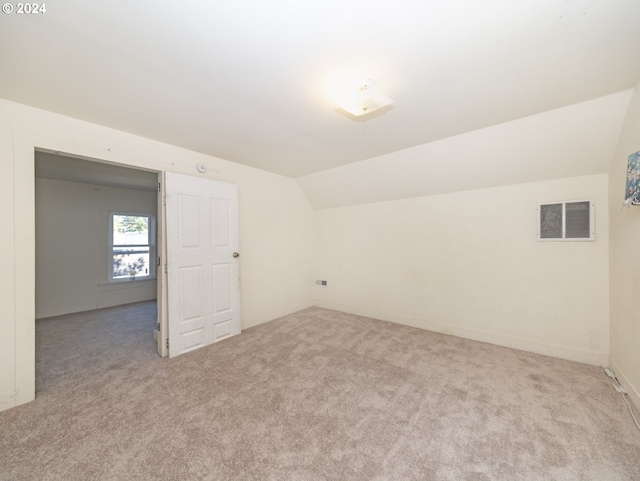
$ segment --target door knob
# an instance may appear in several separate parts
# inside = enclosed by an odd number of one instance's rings
[[[233,252],[232,256],[235,258],[239,257],[240,254],[237,252]]]

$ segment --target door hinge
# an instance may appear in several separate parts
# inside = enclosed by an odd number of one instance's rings
[[[164,266],[164,272],[167,273],[168,273],[168,267],[166,263]]]
[[[157,258],[157,264],[155,264],[159,267],[161,264],[161,259],[159,255]]]
[[[169,349],[169,338],[167,338],[166,341],[166,348]]]
[[[161,184],[162,183],[158,182],[157,191],[160,192],[161,190]]]
[[[162,199],[162,205],[165,206],[166,206],[166,196],[163,196]]]

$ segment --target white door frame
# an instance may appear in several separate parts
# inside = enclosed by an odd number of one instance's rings
[[[8,255],[6,269],[13,274],[13,285],[4,286],[6,298],[13,302],[6,312],[13,317],[13,323],[2,324],[3,339],[0,351],[0,364],[6,367],[2,370],[2,375],[9,379],[4,383],[11,390],[0,394],[0,409],[6,409],[35,400],[35,200],[35,152],[40,151],[65,154],[81,159],[115,164],[120,166],[157,172],[159,171],[127,162],[126,155],[112,153],[103,146],[91,146],[13,130],[13,186],[20,185],[13,193],[13,216],[14,230],[13,255]]]
[[[160,261],[156,268],[157,288],[157,295],[158,325],[159,329],[157,343],[157,352],[162,357],[167,357],[169,353],[167,342],[169,330],[168,321],[168,295],[166,271],[167,259],[167,250],[165,221],[166,219],[166,207],[164,190],[165,182],[165,172],[158,172],[158,179],[159,188],[158,193],[157,222],[157,254]]]

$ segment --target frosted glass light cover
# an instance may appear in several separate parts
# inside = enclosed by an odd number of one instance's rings
[[[367,80],[363,85],[356,89],[349,92],[344,92],[336,98],[336,103],[345,110],[355,116],[359,116],[370,113],[374,111],[392,104],[393,100],[380,91],[371,80]]]

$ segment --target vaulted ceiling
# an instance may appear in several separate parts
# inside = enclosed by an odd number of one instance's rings
[[[624,91],[634,86],[640,76],[640,0],[460,0],[438,1],[394,0],[269,0],[171,2],[154,0],[91,2],[83,0],[59,0],[46,4],[46,14],[3,14],[0,18],[0,97],[296,178],[345,169],[358,177],[358,166],[409,149],[438,148],[446,139]],[[393,108],[382,115],[354,118],[344,113],[326,96],[326,80],[334,74],[355,69],[376,81],[379,88],[394,100]],[[615,97],[606,108],[618,123],[624,112],[623,97]]]

